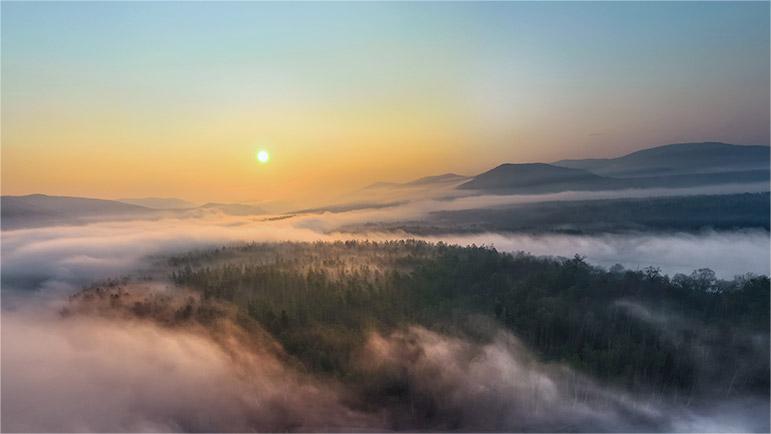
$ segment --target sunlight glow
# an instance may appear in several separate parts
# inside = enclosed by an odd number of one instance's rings
[[[260,150],[257,154],[257,160],[261,163],[267,163],[269,160],[269,154],[268,152],[264,150]]]

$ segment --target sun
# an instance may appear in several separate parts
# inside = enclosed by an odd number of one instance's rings
[[[267,163],[269,160],[269,153],[265,150],[261,150],[257,152],[257,160],[261,163]]]

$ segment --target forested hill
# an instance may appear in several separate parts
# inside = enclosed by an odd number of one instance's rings
[[[683,143],[665,145],[641,150],[616,158],[569,160],[563,160],[552,163],[557,166],[587,170],[600,175],[624,177],[670,175],[696,173],[716,173],[733,171],[768,170],[770,154],[769,146],[746,146],[715,142]]]
[[[661,232],[674,231],[696,233],[706,230],[738,230],[752,228],[769,230],[770,197],[768,192],[718,195],[699,195],[689,196],[542,202],[518,204],[486,208],[431,212],[428,217],[420,220],[352,225],[344,229],[351,231],[392,230],[400,229],[415,234],[424,234],[495,231],[536,233],[543,232],[587,233],[639,232]]]
[[[194,253],[170,258],[174,282],[200,291],[204,299],[232,302],[243,314],[261,323],[305,368],[345,379],[358,378],[351,360],[370,330],[387,331],[415,324],[439,331],[484,339],[488,336],[470,318],[486,318],[520,337],[545,360],[559,361],[611,383],[637,390],[678,390],[677,396],[747,392],[767,394],[769,386],[769,279],[764,276],[744,276],[731,281],[719,281],[709,269],[696,270],[692,275],[665,276],[652,267],[641,271],[624,270],[619,266],[607,271],[591,266],[578,257],[571,259],[545,259],[523,254],[503,254],[491,248],[434,245],[412,240],[386,243],[352,242],[325,244],[253,244]],[[196,310],[192,305],[186,315]]]

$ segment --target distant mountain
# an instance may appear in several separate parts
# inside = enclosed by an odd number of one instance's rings
[[[479,175],[467,182],[462,184],[457,188],[491,191],[525,190],[534,191],[572,189],[576,186],[590,187],[594,186],[600,188],[608,183],[608,179],[583,170],[555,166],[543,163],[530,163],[526,164],[503,164]]]
[[[403,184],[403,185],[408,186],[419,186],[448,183],[457,182],[465,180],[470,178],[465,176],[453,173],[448,173],[440,175],[423,177]]]
[[[618,178],[597,175],[586,170],[561,167],[540,163],[532,164],[505,164],[475,177],[470,181],[460,185],[458,189],[475,190],[498,194],[536,194],[569,191],[592,191],[630,189],[671,188],[684,188],[711,185],[765,182],[769,181],[769,170],[749,170],[734,172],[697,173],[676,175]]]
[[[496,193],[544,193],[570,191],[663,188],[679,188],[723,184],[765,182],[769,181],[770,148],[766,146],[744,146],[713,142],[701,143],[686,143],[661,146],[632,153],[621,157],[608,159],[562,160],[552,164],[535,163],[531,164],[503,164],[460,185],[458,189],[470,189]]]
[[[128,217],[146,214],[151,214],[155,211],[145,207],[109,200],[59,196],[51,196],[39,194],[22,196],[2,196],[1,201],[2,208],[1,213],[3,229],[44,225],[48,224],[73,223],[84,220],[108,217]]]
[[[679,175],[703,173],[736,172],[754,170],[769,170],[770,148],[766,146],[754,146],[736,145],[717,142],[705,142],[703,143],[685,143],[665,145],[639,151],[616,158],[603,159],[562,160],[551,164],[562,167],[587,170],[599,175],[618,177],[638,177],[668,175]]]
[[[262,209],[252,205],[233,203],[208,203],[199,207],[179,209],[154,209],[149,207],[126,203],[119,201],[75,197],[51,196],[40,194],[34,194],[25,196],[2,196],[2,229],[11,229],[58,224],[75,224],[98,220],[176,215],[183,215],[200,210],[216,210],[229,215],[251,215],[265,213]],[[158,206],[158,202],[150,201],[154,203]]]
[[[364,187],[364,189],[382,189],[399,187],[403,185],[404,184],[392,182],[375,182]]]
[[[408,203],[408,201],[399,201],[397,202],[386,202],[382,203],[372,202],[355,202],[351,203],[335,204],[313,208],[302,209],[290,212],[291,215],[329,212],[336,213],[354,211],[366,209],[378,209],[396,206]]]
[[[198,205],[181,199],[175,198],[147,197],[142,198],[128,198],[118,199],[119,202],[141,206],[149,208],[163,210],[186,209],[194,208]]]
[[[265,211],[261,208],[251,205],[236,203],[207,203],[197,208],[200,209],[217,210],[225,214],[239,216],[259,214],[263,214]]]
[[[446,173],[444,174],[424,177],[403,183],[387,182],[377,182],[369,185],[364,189],[375,189],[420,187],[431,186],[445,185],[469,179],[469,177],[453,173]]]

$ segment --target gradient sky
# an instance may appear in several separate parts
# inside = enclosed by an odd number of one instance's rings
[[[473,175],[503,162],[551,161],[563,158],[611,156],[665,143],[713,140],[744,144],[769,144],[769,3],[626,3],[269,3],[159,2],[17,3],[2,1],[2,194],[44,193],[109,198],[148,196],[174,196],[195,201],[317,200],[356,189],[375,180],[399,181],[450,171]],[[259,166],[253,156],[261,147],[271,152],[271,163]]]

